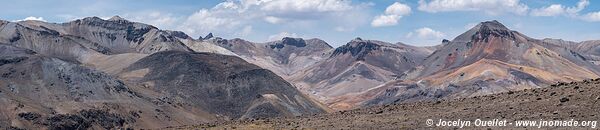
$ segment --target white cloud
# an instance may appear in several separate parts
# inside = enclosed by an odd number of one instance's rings
[[[391,26],[396,25],[398,24],[398,20],[404,16],[405,15],[407,15],[411,13],[411,9],[410,7],[406,5],[401,3],[396,2],[391,5],[387,7],[383,15],[376,16],[372,22],[371,23],[372,26],[374,27]]]
[[[596,12],[592,12],[584,14],[580,14],[580,12],[584,9],[590,4],[589,0],[580,0],[577,4],[576,6],[571,7],[567,7],[563,5],[559,4],[553,4],[549,6],[536,9],[532,10],[531,15],[534,16],[566,16],[572,18],[580,19],[585,21],[594,22],[600,22],[600,11]]]
[[[280,33],[272,35],[268,37],[267,41],[274,41],[283,39],[285,37],[291,37],[295,38],[299,37],[296,33],[280,32]]]
[[[596,12],[593,12],[586,14],[582,16],[581,15],[581,19],[592,22],[600,22],[600,11]]]
[[[269,23],[276,24],[281,23],[283,20],[280,18],[272,16],[267,16],[263,19]]]
[[[176,17],[169,13],[164,13],[156,11],[149,11],[147,12],[141,12],[125,14],[123,16],[125,19],[133,21],[141,22],[159,27],[164,29],[167,28],[173,28],[175,27],[177,23],[181,21],[181,17]]]
[[[558,4],[553,4],[549,6],[536,9],[534,9],[531,11],[531,15],[534,16],[557,16],[562,15],[573,16],[571,17],[577,16],[577,14],[587,6],[589,5],[589,1],[587,0],[580,0],[575,7],[565,7],[564,5]]]
[[[354,8],[351,4],[351,1],[343,0],[266,0],[261,8],[262,10],[266,11],[270,11],[282,13],[297,12],[330,12],[330,11],[334,12],[345,11]]]
[[[184,20],[183,24],[179,26],[179,29],[189,34],[196,35],[203,35],[211,32],[215,32],[220,34],[225,33],[230,33],[237,29],[241,29],[241,25],[245,18],[236,19],[235,13],[227,12],[220,10],[214,10],[202,9],[189,16]]]
[[[25,17],[27,18],[19,20],[15,20],[16,22],[21,21],[25,21],[32,20],[37,21],[48,22],[42,17],[38,17],[28,16],[30,17]]]
[[[237,35],[241,36],[246,36],[250,34],[251,32],[252,34],[252,26],[245,26],[240,33],[240,34]]]
[[[419,0],[419,5],[418,9],[422,11],[433,13],[441,12],[462,11],[482,11],[486,13],[491,15],[495,15],[503,13],[512,13],[522,15],[526,14],[528,10],[528,6],[518,0],[429,0],[431,1],[423,0]]]
[[[571,13],[577,13],[584,9],[584,8],[590,4],[588,0],[580,0],[577,5],[576,7],[571,7],[566,9],[566,12]]]
[[[536,16],[556,16],[561,15],[565,13],[565,9],[562,5],[558,4],[554,4],[547,7],[538,9],[536,9],[532,10],[531,15]]]
[[[407,5],[396,2],[386,8],[385,13],[385,14],[390,15],[400,15],[400,16],[409,14],[411,12],[411,8]]]
[[[336,26],[334,30],[340,32],[350,32],[355,30],[357,28],[351,28],[339,26],[337,28]]]
[[[408,38],[412,38],[414,36],[421,39],[430,40],[440,39],[446,36],[445,35],[445,34],[439,31],[437,31],[427,27],[425,27],[417,29],[413,32],[408,33],[407,36]]]
[[[377,27],[390,26],[397,25],[398,21],[402,16],[392,15],[380,15],[376,17],[375,18],[371,23],[371,24],[373,27]]]
[[[353,4],[352,1],[344,0],[229,0],[218,4],[212,8],[208,9],[202,9],[183,19],[183,23],[175,29],[181,30],[191,35],[203,35],[211,32],[222,35],[240,35],[244,33],[238,33],[244,29],[252,30],[246,27],[262,22],[280,25],[274,27],[281,27],[286,26],[297,27],[299,22],[307,26],[331,26],[333,31],[339,26],[349,28],[354,28],[362,24],[367,20],[364,9],[368,7],[363,4]],[[334,25],[321,25],[324,23]]]

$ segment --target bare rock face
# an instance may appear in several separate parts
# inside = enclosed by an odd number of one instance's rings
[[[214,37],[212,33],[207,34],[204,38],[200,37],[200,39],[204,40],[208,40]]]
[[[186,51],[190,50],[175,37],[186,37],[181,35],[181,33],[174,33],[178,36],[171,35],[171,32],[160,30],[153,26],[140,23],[132,22],[123,19],[113,20],[105,20],[95,17],[90,18],[86,18],[63,24],[64,28],[65,34],[78,36],[99,43],[104,46],[113,50],[113,54],[125,53],[129,52],[152,53],[165,50],[182,50]]]
[[[600,65],[600,40],[593,40],[578,42],[567,41],[560,39],[553,39],[547,38],[542,40],[549,45],[554,45],[563,47],[573,51],[577,56],[582,58],[589,62],[593,63],[595,65]]]
[[[237,57],[206,53],[194,53],[175,51],[165,51],[153,54],[136,62],[125,71],[128,72],[148,69],[148,74],[134,81],[142,83],[146,82],[150,82],[154,84],[152,87],[154,91],[159,92],[165,97],[182,100],[174,102],[185,104],[189,104],[211,113],[215,113],[231,119],[246,118],[255,118],[285,116],[297,116],[305,114],[323,113],[323,109],[301,93],[286,81],[270,71],[249,63]]]
[[[192,51],[178,39],[190,38],[182,32],[164,31],[153,26],[135,22],[131,22],[117,16],[108,20],[104,20],[97,17],[90,17],[60,24],[40,22],[40,21],[5,22],[0,25],[0,42],[14,45],[20,47],[30,49],[42,54],[52,55],[65,60],[82,62],[91,55],[103,54],[108,55],[127,53],[144,53],[149,54],[160,51],[171,50]]]
[[[219,38],[214,38],[209,42],[227,49],[234,53],[243,59],[249,62],[272,71],[285,79],[291,75],[308,67],[327,57],[332,49],[332,47],[325,42],[319,39],[306,39],[285,37],[281,40],[264,43],[255,43],[243,40],[244,39],[235,39],[227,40]]]
[[[334,109],[350,109],[359,106],[356,103],[364,101],[362,99],[351,97],[351,95],[359,94],[388,81],[402,77],[406,71],[419,64],[430,53],[425,48],[410,46],[399,43],[393,44],[372,40],[364,40],[357,38],[345,45],[337,48],[325,59],[301,72],[297,73],[290,78],[292,83],[295,83],[298,88],[307,93],[313,94],[318,99]]]
[[[496,21],[483,22],[444,45],[427,57],[422,64],[409,72],[404,80],[391,81],[368,93],[376,93],[372,100],[364,103],[366,106],[396,102],[407,102],[421,100],[428,100],[440,98],[450,98],[476,96],[525,89],[542,87],[559,81],[564,82],[577,81],[592,78],[597,78],[600,73],[598,67],[587,61],[578,51],[569,49],[568,44],[560,43],[550,43],[528,37],[518,32],[510,30]]]

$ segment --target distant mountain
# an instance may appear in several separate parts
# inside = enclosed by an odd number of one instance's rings
[[[115,15],[113,18],[106,20],[96,17],[90,17],[60,24],[37,21],[28,21],[14,22],[0,21],[0,42],[11,44],[16,46],[30,49],[43,54],[53,55],[65,60],[83,62],[87,62],[91,56],[106,55],[111,55],[129,53],[136,53],[149,54],[161,51],[170,50],[211,52],[228,54],[225,49],[212,47],[204,47],[204,44],[196,44],[200,42],[193,39],[183,32],[175,31],[161,30],[151,25],[128,21]]]
[[[319,39],[306,39],[285,37],[281,40],[264,43],[253,43],[239,38],[235,39],[227,40],[219,38],[214,38],[208,41],[209,42],[229,50],[248,62],[255,64],[263,68],[269,69],[285,79],[291,75],[301,70],[303,70],[321,60],[327,58],[328,54],[332,49],[332,47],[324,41]]]
[[[597,78],[600,72],[597,66],[587,61],[578,51],[569,49],[570,47],[560,44],[547,42],[528,37],[516,31],[510,30],[497,21],[487,21],[479,24],[438,49],[426,58],[421,65],[407,73],[407,77],[401,80],[391,81],[362,95],[362,98],[373,98],[369,101],[363,103],[367,106],[395,102],[403,102],[441,98],[465,97],[540,87],[557,82],[579,81],[584,79]]]
[[[28,21],[12,22],[0,20],[0,107],[0,128],[53,129],[109,129],[142,128],[158,129],[168,127],[229,120],[275,117],[291,117],[324,113],[332,110],[344,110],[384,104],[467,97],[541,87],[558,82],[578,81],[600,77],[600,41],[571,42],[558,39],[535,39],[509,29],[496,20],[483,22],[451,40],[444,39],[440,45],[428,47],[417,47],[404,44],[357,38],[335,49],[323,40],[286,37],[273,42],[255,43],[238,38],[226,39],[210,34],[195,39],[180,31],[161,30],[151,25],[130,21],[117,16],[105,20],[94,16],[65,23],[50,23],[38,21]]]
[[[378,85],[399,77],[406,71],[419,64],[434,48],[415,47],[400,43],[394,44],[371,40],[363,40],[359,38],[353,40],[344,46],[334,49],[324,41],[317,39],[307,39],[285,37],[281,40],[264,43],[255,43],[239,39],[226,40],[218,38],[208,41],[229,50],[249,62],[270,70],[271,70],[293,84],[302,91],[331,107],[335,109],[346,109],[353,108],[356,99],[347,99],[337,98],[345,95],[349,95],[365,91]]]
[[[0,98],[0,105],[9,107],[0,108],[0,127],[8,129],[8,127],[35,129],[61,129],[94,128],[114,129],[119,128],[163,128],[169,126],[188,125],[213,121],[311,114],[326,112],[327,108],[314,101],[301,93],[290,84],[272,72],[237,58],[235,53],[209,42],[212,38],[206,40],[194,39],[182,32],[162,30],[150,25],[128,21],[117,16],[106,20],[95,17],[85,18],[61,24],[36,21],[26,21],[16,22],[0,21],[0,87]]]
[[[334,109],[347,109],[354,108],[358,102],[364,101],[361,99],[353,98],[352,95],[366,91],[381,84],[404,76],[404,72],[411,69],[415,66],[419,65],[430,52],[426,48],[410,46],[400,43],[394,44],[373,40],[363,40],[358,38],[351,41],[345,45],[337,48],[325,59],[306,69],[294,74],[290,79],[291,83],[296,83],[297,87],[301,90],[314,95],[318,99],[322,101]]]
[[[547,39],[543,39],[543,41],[548,43],[553,44],[564,47],[577,52],[583,56],[587,61],[591,62],[596,65],[600,65],[600,40],[594,40],[584,41],[577,43],[578,42],[567,41],[560,39],[555,39],[545,38]]]

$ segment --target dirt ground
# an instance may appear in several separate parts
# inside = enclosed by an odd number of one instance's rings
[[[471,129],[535,129],[538,127],[515,127],[515,120],[531,120],[535,121],[544,120],[557,120],[596,121],[600,120],[600,81],[597,79],[580,82],[561,83],[542,88],[496,94],[484,96],[446,100],[433,101],[397,104],[381,106],[316,115],[310,115],[291,118],[274,118],[213,123],[194,126],[184,126],[170,129],[362,129],[455,129],[461,127],[436,126],[440,119],[445,120],[454,120],[471,121],[471,126],[465,126],[462,128]],[[496,119],[508,121],[507,126],[502,127],[498,126],[492,127],[474,126],[476,118],[485,121]],[[586,127],[540,127],[543,129],[586,129],[591,128],[591,123]],[[428,126],[426,121],[431,118],[434,122],[434,126]]]

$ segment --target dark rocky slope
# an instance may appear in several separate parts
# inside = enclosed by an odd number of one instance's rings
[[[322,40],[318,39],[306,39],[285,37],[280,40],[264,43],[256,43],[237,38],[235,39],[228,40],[217,38],[206,40],[211,43],[222,47],[236,54],[236,55],[249,62],[257,65],[261,67],[272,71],[285,79],[299,71],[304,70],[308,67],[327,57],[332,48],[329,44]]]
[[[34,51],[0,43],[0,107],[0,128],[12,127],[16,128],[39,129],[45,128],[52,129],[73,129],[102,128],[106,129],[117,128],[153,128],[165,126],[181,125],[214,120],[212,116],[186,109],[158,105],[150,101],[150,97],[142,96],[132,90],[126,83],[103,72],[92,69],[67,61],[41,55]]]
[[[195,53],[176,51],[163,51],[151,55],[140,60],[133,64],[125,70],[124,75],[138,71],[146,71],[137,78],[129,78],[129,81],[144,84],[149,84],[147,87],[154,91],[159,92],[161,96],[173,101],[173,104],[178,104],[189,105],[200,108],[205,111],[230,119],[271,117],[280,116],[295,116],[306,114],[323,113],[324,109],[302,94],[298,91],[290,84],[280,77],[270,71],[249,63],[237,57],[208,53]]]

